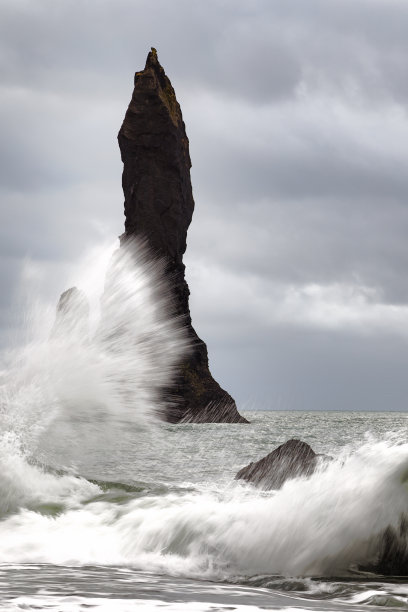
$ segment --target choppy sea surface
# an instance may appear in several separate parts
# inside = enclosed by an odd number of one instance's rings
[[[368,610],[375,607],[408,609],[408,585],[405,578],[376,576],[356,570],[369,553],[368,541],[397,518],[407,506],[408,492],[402,475],[408,464],[408,416],[404,413],[332,412],[270,412],[246,412],[250,425],[206,424],[170,425],[158,422],[146,429],[124,422],[113,438],[104,430],[93,440],[89,436],[89,421],[84,417],[75,423],[61,420],[53,424],[42,437],[40,455],[28,463],[19,456],[9,456],[8,470],[0,475],[3,515],[0,524],[0,610],[241,610]],[[280,491],[263,492],[234,480],[235,473],[250,461],[261,458],[279,444],[295,436],[309,443],[316,452],[327,453],[335,458],[325,470],[307,479],[289,480]]]

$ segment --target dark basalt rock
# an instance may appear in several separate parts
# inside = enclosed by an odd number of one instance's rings
[[[408,576],[408,515],[403,515],[400,519],[399,524],[397,528],[390,526],[379,536],[375,545],[376,553],[374,562],[369,567],[362,567],[361,569],[372,571],[383,575],[404,576]]]
[[[252,483],[266,490],[278,489],[283,485],[285,481],[291,479],[301,476],[310,476],[315,470],[319,462],[319,458],[332,459],[326,456],[316,454],[308,444],[302,441],[295,439],[291,439],[274,450],[268,455],[256,462],[250,464],[239,471],[236,475],[236,479],[242,479]]]
[[[185,279],[185,267],[183,263],[187,233],[194,209],[190,172],[189,142],[187,137],[180,107],[171,84],[158,60],[156,51],[153,47],[147,58],[145,69],[135,74],[133,95],[118,136],[122,160],[124,165],[122,182],[125,199],[125,232],[121,237],[121,245],[127,244],[137,235],[146,239],[154,255],[165,259],[165,273],[172,285],[175,314],[183,318],[192,344],[192,350],[180,366],[174,386],[166,391],[166,396],[171,399],[174,407],[167,414],[168,421],[175,422],[182,420],[198,422],[247,422],[238,412],[234,401],[229,394],[220,387],[209,372],[207,348],[192,326],[189,308],[189,289]]]

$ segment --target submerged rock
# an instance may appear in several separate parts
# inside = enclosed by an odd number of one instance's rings
[[[256,462],[252,462],[248,465],[240,470],[236,475],[236,479],[242,479],[252,483],[266,490],[278,489],[283,485],[286,480],[295,478],[301,476],[309,476],[314,472],[321,458],[331,459],[329,457],[316,454],[308,444],[302,441],[295,439],[291,439],[280,446],[263,458]]]
[[[238,412],[234,400],[213,378],[209,369],[206,344],[198,337],[192,325],[189,307],[189,290],[185,277],[183,255],[186,249],[186,239],[194,208],[190,172],[189,142],[187,137],[180,107],[171,83],[159,62],[156,51],[153,47],[147,58],[145,69],[135,74],[133,95],[118,136],[122,160],[124,165],[122,182],[125,199],[125,232],[121,237],[121,244],[126,245],[137,235],[146,239],[153,254],[165,260],[165,273],[172,286],[174,311],[185,323],[192,346],[190,353],[180,365],[174,385],[166,391],[166,396],[171,399],[173,407],[167,413],[167,419],[172,422],[183,420],[194,422],[247,422]]]
[[[370,567],[362,569],[368,569],[379,573],[385,575],[404,576],[408,576],[408,515],[401,516],[399,524],[397,528],[390,526],[378,537],[378,550],[375,562]]]
[[[76,287],[72,287],[63,292],[60,297],[56,310],[56,319],[51,334],[53,338],[64,336],[73,341],[85,341],[89,335],[89,304],[86,295]]]

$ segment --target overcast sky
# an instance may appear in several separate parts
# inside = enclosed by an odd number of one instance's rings
[[[2,0],[0,4],[0,195],[1,199],[0,246],[0,341],[8,347],[15,333],[17,300],[22,279],[56,302],[72,265],[91,247],[113,239],[123,231],[122,167],[116,137],[131,96],[134,71],[142,69],[150,46],[155,46],[181,105],[190,143],[195,210],[189,232],[186,258],[193,322],[199,334],[208,344],[212,373],[236,399],[240,408],[406,410],[408,393],[408,114],[408,4],[407,0]]]

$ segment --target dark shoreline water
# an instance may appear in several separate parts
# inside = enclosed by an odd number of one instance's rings
[[[331,579],[291,579],[280,577],[269,577],[269,586],[264,587],[254,584],[235,584],[205,580],[195,580],[132,570],[132,568],[104,566],[59,566],[43,564],[37,565],[28,564],[8,567],[0,565],[0,610],[38,609],[65,610],[99,609],[112,602],[117,610],[127,609],[127,605],[139,606],[143,605],[151,609],[165,609],[174,605],[193,609],[208,610],[236,610],[250,606],[251,610],[260,609],[283,610],[292,609],[319,610],[349,610],[353,612],[362,611],[373,607],[406,609],[406,580],[395,578],[387,580],[376,578],[356,580],[351,578]]]

